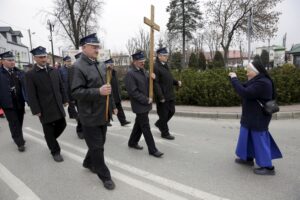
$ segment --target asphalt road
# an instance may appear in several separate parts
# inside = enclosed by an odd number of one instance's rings
[[[270,126],[271,132],[285,158],[273,161],[277,171],[275,176],[260,176],[253,174],[253,168],[234,164],[235,150],[239,129],[239,120],[221,120],[201,119],[182,117],[173,117],[170,123],[171,131],[177,138],[173,141],[161,139],[158,131],[153,125],[157,118],[157,115],[150,115],[150,119],[152,130],[158,149],[166,154],[161,158],[156,158],[149,156],[144,139],[139,143],[144,146],[144,150],[140,151],[127,148],[127,142],[132,128],[132,124],[126,127],[121,127],[117,120],[113,122],[113,126],[109,127],[105,147],[106,160],[117,187],[113,192],[105,190],[98,177],[82,167],[82,161],[87,150],[85,142],[77,138],[75,131],[75,120],[67,119],[68,125],[63,134],[59,139],[65,161],[61,163],[54,162],[45,143],[41,125],[36,117],[27,112],[24,123],[23,129],[26,142],[26,152],[20,154],[12,141],[6,120],[0,118],[0,200],[54,200],[151,200],[162,199],[169,200],[200,199],[211,200],[220,199],[243,200],[300,200],[300,120],[273,120]],[[128,120],[134,122],[134,115],[130,112],[126,112]]]

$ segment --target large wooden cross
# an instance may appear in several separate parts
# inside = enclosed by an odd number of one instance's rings
[[[149,98],[152,98],[153,100],[153,79],[151,78],[152,72],[153,74],[153,70],[154,46],[154,30],[159,31],[160,31],[160,27],[154,21],[154,7],[155,6],[151,5],[151,18],[149,19],[145,17],[144,18],[144,23],[150,26],[150,47],[149,64]]]

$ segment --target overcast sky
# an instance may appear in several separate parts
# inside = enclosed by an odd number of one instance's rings
[[[139,28],[144,28],[148,30],[147,26],[143,22],[143,16],[150,17],[150,6],[152,3],[155,7],[155,22],[160,25],[162,31],[166,31],[166,25],[170,14],[166,12],[166,8],[168,5],[170,0],[104,0],[105,3],[103,9],[99,22],[100,28],[98,32],[99,37],[104,43],[106,49],[111,49],[112,52],[127,52],[125,45],[128,39],[134,36],[138,33]],[[49,31],[47,28],[46,19],[40,13],[41,10],[53,11],[53,0],[0,0],[0,26],[11,26],[14,30],[18,30],[22,31],[24,37],[22,41],[25,45],[29,46],[28,29],[36,33],[32,35],[33,48],[39,45],[45,46],[49,52],[50,50],[50,42],[48,41]],[[289,50],[291,46],[296,43],[300,43],[300,27],[298,23],[300,16],[299,7],[300,9],[300,0],[285,0],[278,5],[276,9],[282,12],[279,22],[279,30],[276,37],[271,41],[271,45],[274,44],[282,45],[282,38],[285,33],[287,33],[287,47]],[[58,54],[58,47],[61,50],[68,48],[68,44],[60,38],[54,36],[55,54]],[[251,45],[254,47],[256,46],[267,45],[267,43],[258,42]],[[155,37],[159,38],[159,33],[155,33]]]

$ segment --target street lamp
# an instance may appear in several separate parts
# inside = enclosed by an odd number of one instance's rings
[[[49,24],[50,35],[49,40],[51,43],[52,57],[52,66],[56,65],[55,64],[54,54],[53,41],[52,33],[54,30],[54,24],[51,23],[49,19],[47,22],[48,26]]]
[[[35,34],[35,32],[32,32],[32,34],[30,29],[28,29],[29,40],[30,44],[30,52],[32,49],[32,40],[31,36]],[[33,55],[31,55],[31,63],[33,63]],[[29,63],[30,61],[30,53],[28,54],[29,58]]]

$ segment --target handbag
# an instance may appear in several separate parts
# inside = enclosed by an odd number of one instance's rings
[[[267,101],[264,105],[263,103],[258,100],[257,101],[262,108],[265,114],[272,115],[274,113],[278,112],[280,109],[275,99]]]

